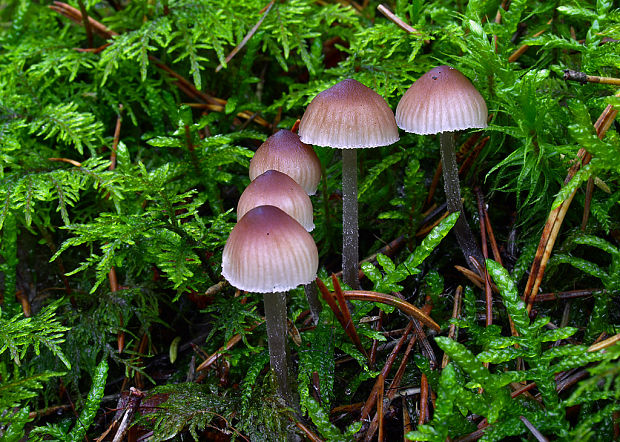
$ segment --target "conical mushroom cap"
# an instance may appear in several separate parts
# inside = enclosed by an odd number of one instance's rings
[[[296,221],[280,209],[273,206],[260,206],[248,211],[232,230],[223,251],[222,262],[222,275],[233,286],[241,290],[260,293],[284,292],[303,284],[307,284],[315,279],[318,266],[318,252],[314,241],[310,234]]]
[[[401,99],[397,107],[395,116],[398,126],[405,131],[418,134],[430,134],[474,128],[483,128],[487,126],[488,113],[486,103],[481,95],[467,78],[457,70],[448,66],[440,66],[432,69],[420,77],[406,92]]]
[[[374,91],[354,79],[346,79],[317,95],[308,106],[301,120],[299,128],[299,136],[304,143],[337,148],[364,148],[389,145],[399,140],[399,136],[393,113],[384,99]]]
[[[257,150],[250,162],[249,176],[252,181],[267,170],[277,170],[289,176],[305,189],[308,195],[314,195],[321,177],[321,165],[319,159],[313,149],[308,144],[302,143],[298,135],[288,130],[281,130],[268,138]]]
[[[270,205],[278,207],[302,225],[308,231],[312,231],[315,227],[313,221],[313,208],[309,197],[302,187],[289,176],[281,172],[274,170],[269,170],[259,176],[249,184],[240,197],[237,208],[237,219],[239,220],[250,210],[255,207],[265,205]]]

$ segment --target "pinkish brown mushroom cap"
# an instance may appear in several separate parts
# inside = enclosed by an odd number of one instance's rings
[[[418,134],[430,134],[474,128],[483,128],[487,126],[488,111],[485,101],[481,95],[467,78],[457,70],[448,66],[440,66],[432,69],[420,77],[406,92],[401,99],[397,107],[395,116],[398,126],[405,131]]]
[[[269,170],[255,178],[243,192],[239,200],[237,208],[237,217],[239,221],[247,212],[255,207],[265,205],[270,205],[278,207],[302,225],[308,231],[314,230],[313,215],[313,208],[309,197],[302,187],[289,176],[281,172],[274,170]]]
[[[299,136],[304,143],[337,148],[364,148],[388,145],[398,141],[399,137],[394,115],[384,98],[361,83],[353,79],[346,79],[317,95],[308,106],[301,120],[299,128]]]
[[[308,144],[302,143],[298,135],[288,130],[280,130],[265,141],[257,150],[250,163],[249,174],[251,181],[268,170],[277,170],[289,176],[305,189],[307,195],[314,195],[321,177],[321,165],[319,159],[313,149]]]
[[[223,251],[222,262],[222,275],[231,285],[241,290],[260,293],[284,292],[303,284],[307,284],[315,279],[318,266],[318,253],[316,245],[311,235],[296,221],[279,208],[267,205],[256,207],[245,214],[232,230]]]

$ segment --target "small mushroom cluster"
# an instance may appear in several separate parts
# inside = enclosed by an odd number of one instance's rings
[[[222,260],[222,275],[233,287],[250,292],[263,293],[270,362],[276,376],[279,394],[290,407],[295,405],[288,377],[286,292],[302,284],[309,285],[316,277],[318,266],[318,253],[316,245],[309,232],[314,229],[312,204],[308,195],[315,193],[321,176],[320,162],[312,148],[301,142],[298,136],[291,131],[281,130],[267,139],[259,148],[251,161],[249,174],[252,181],[240,197],[237,208],[237,223],[231,232],[224,249]]]
[[[454,131],[470,128],[484,128],[487,124],[487,109],[485,101],[467,78],[457,70],[448,66],[439,66],[422,75],[404,95],[398,105],[395,116],[384,99],[374,91],[353,79],[347,79],[318,94],[307,107],[300,124],[299,133],[302,142],[342,149],[343,223],[343,241],[342,264],[344,282],[354,289],[359,289],[358,268],[359,253],[358,248],[357,163],[355,149],[389,145],[399,140],[398,127],[408,132],[419,134],[440,134],[440,148],[443,166],[444,186],[449,211],[462,213],[453,229],[467,262],[471,267],[470,256],[483,263],[482,255],[463,214],[454,144]]]
[[[222,274],[231,285],[245,291],[263,293],[271,365],[277,377],[279,393],[289,406],[296,407],[289,382],[286,340],[287,332],[286,291],[304,284],[313,316],[317,320],[320,303],[310,287],[318,268],[318,250],[309,232],[314,228],[312,205],[308,195],[315,194],[321,175],[321,165],[310,144],[342,149],[343,221],[343,281],[354,289],[359,289],[358,266],[358,221],[356,149],[390,145],[399,139],[398,128],[417,134],[439,134],[447,207],[450,212],[462,212],[454,230],[468,265],[472,256],[481,263],[482,256],[463,214],[454,144],[454,131],[470,128],[485,128],[487,123],[487,108],[483,98],[467,78],[454,68],[440,65],[420,77],[403,96],[394,114],[383,97],[354,79],[347,79],[318,94],[307,107],[299,126],[299,135],[287,130],[281,130],[267,139],[259,148],[251,161],[249,174],[252,181],[240,197],[237,210],[238,222],[231,232],[223,252]]]

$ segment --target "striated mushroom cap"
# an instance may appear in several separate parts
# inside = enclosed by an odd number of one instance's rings
[[[312,147],[307,144],[302,143],[298,135],[288,130],[280,130],[265,141],[257,150],[250,163],[249,176],[251,181],[268,170],[277,170],[289,176],[305,189],[308,195],[315,195],[321,176],[321,164]]]
[[[346,79],[317,95],[308,106],[300,122],[299,133],[302,142],[317,145],[338,148],[364,148],[388,145],[398,141],[399,137],[394,115],[387,103],[379,94],[354,79]]]
[[[241,290],[260,293],[284,292],[303,284],[307,284],[315,279],[318,267],[318,251],[312,236],[296,221],[277,207],[267,205],[256,207],[245,214],[232,230],[223,251],[222,262],[222,275],[233,286]]]
[[[237,219],[240,220],[247,212],[255,207],[265,205],[270,205],[278,207],[298,222],[309,232],[314,229],[313,216],[313,208],[309,197],[302,187],[289,176],[281,172],[274,170],[269,170],[259,176],[249,184],[240,197],[237,208]]]
[[[456,69],[444,65],[432,69],[420,77],[406,92],[401,99],[397,107],[395,116],[398,126],[405,131],[422,135],[473,128],[483,128],[487,126],[488,113],[486,103],[481,95],[467,78]]]

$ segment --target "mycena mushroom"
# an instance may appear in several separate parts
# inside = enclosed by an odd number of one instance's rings
[[[472,128],[483,128],[487,126],[488,111],[484,99],[467,78],[457,70],[448,66],[440,66],[432,69],[420,77],[406,92],[397,106],[395,118],[399,127],[407,132],[419,134],[440,134],[440,149],[443,167],[444,186],[449,212],[460,212],[454,231],[468,265],[472,266],[469,257],[473,256],[479,263],[484,264],[484,259],[466,220],[461,199],[457,164],[455,150],[454,131]]]
[[[270,358],[270,364],[275,373],[278,385],[278,392],[288,405],[296,408],[295,402],[289,381],[286,343],[287,335],[287,323],[286,292],[302,284],[307,284],[315,279],[318,267],[318,252],[314,240],[305,228],[279,208],[268,205],[252,208],[240,219],[231,232],[223,251],[222,262],[222,276],[233,286],[241,290],[264,294],[264,306]]]
[[[390,145],[399,140],[398,130],[392,110],[381,96],[371,89],[353,79],[346,79],[317,95],[308,106],[300,122],[299,133],[301,141],[305,143],[342,149],[343,224],[343,251],[342,262],[344,282],[354,289],[359,289],[358,267],[359,249],[358,242],[357,162],[356,149]]]

